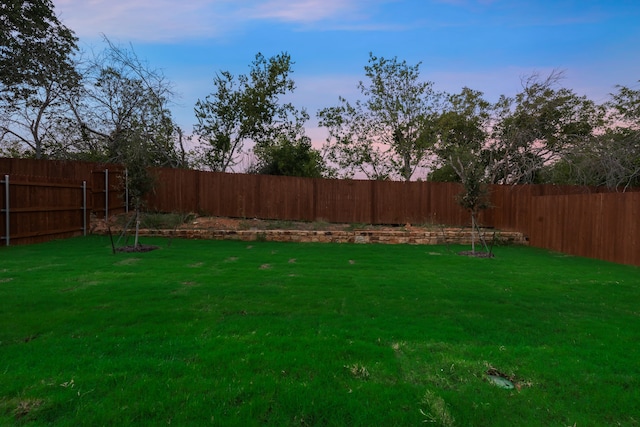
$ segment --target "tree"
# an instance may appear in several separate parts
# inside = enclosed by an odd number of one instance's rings
[[[523,90],[513,98],[502,97],[496,105],[497,116],[494,120],[492,137],[490,141],[490,147],[496,160],[495,167],[491,172],[493,181],[505,184],[530,183],[536,181],[537,175],[544,167],[557,161],[572,147],[591,137],[594,130],[599,126],[601,117],[600,111],[594,103],[583,96],[579,96],[569,89],[556,87],[562,78],[562,73],[554,71],[545,80],[534,74],[523,80]]]
[[[470,213],[472,233],[472,253],[475,253],[475,232],[480,236],[477,217],[480,211],[489,207],[489,193],[488,189],[489,173],[492,162],[492,153],[486,147],[489,125],[491,117],[491,104],[484,99],[482,93],[465,87],[459,94],[452,94],[446,95],[446,102],[442,113],[435,122],[435,131],[437,140],[434,149],[440,167],[430,174],[431,178],[444,179],[461,183],[463,190],[456,198],[457,202]]]
[[[491,104],[484,99],[482,93],[465,87],[459,94],[447,94],[445,105],[442,112],[435,122],[436,141],[433,151],[437,158],[438,171],[435,176],[444,178],[448,177],[453,181],[459,181],[463,178],[456,171],[460,164],[459,159],[475,159],[478,168],[483,167],[487,168],[490,157],[485,147],[488,134],[488,126],[491,115]]]
[[[73,148],[74,154],[96,160],[123,164],[127,171],[130,200],[134,208],[135,234],[134,246],[138,246],[138,230],[144,205],[144,197],[153,189],[155,182],[149,167],[186,167],[181,130],[174,124],[169,107],[173,94],[170,84],[160,72],[152,69],[137,57],[135,52],[116,46],[105,38],[108,47],[98,55],[93,56],[83,63],[82,89],[69,95],[67,101],[75,119]]]
[[[198,122],[194,127],[194,133],[202,143],[201,162],[211,170],[228,171],[238,164],[244,152],[244,144],[251,141],[256,147],[267,146],[283,136],[287,139],[295,140],[303,134],[303,124],[309,118],[305,110],[298,110],[290,103],[281,103],[280,97],[290,94],[295,90],[295,82],[290,78],[293,62],[286,52],[267,59],[259,52],[251,64],[249,74],[235,77],[228,71],[221,71],[214,79],[214,91],[203,100],[198,100],[195,107],[195,114]]]
[[[171,85],[159,71],[152,69],[137,57],[134,51],[115,46],[106,37],[107,48],[84,63],[83,71],[82,90],[71,94],[67,100],[76,120],[73,152],[94,160],[125,163],[129,161],[128,156],[134,151],[141,150],[145,152],[144,158],[147,166],[180,167],[186,166],[184,148],[182,144],[182,131],[175,125],[169,108],[173,94]],[[132,152],[132,145],[140,145]]]
[[[625,191],[631,187],[640,186],[640,90],[636,90],[623,86],[617,86],[618,91],[601,107],[602,124],[591,136],[580,141],[569,148],[560,161],[544,169],[544,179],[550,182],[566,184],[598,186],[602,186],[619,191]]]
[[[366,100],[357,100],[353,105],[340,96],[340,106],[322,109],[318,113],[319,123],[330,131],[324,149],[329,160],[336,164],[344,176],[351,177],[357,170],[372,179],[388,179],[398,177],[409,181],[418,167],[425,165],[434,142],[433,122],[437,114],[440,95],[434,91],[432,82],[420,81],[419,69],[420,63],[412,66],[395,58],[389,60],[370,55],[369,62],[365,69],[365,74],[369,81],[368,85],[359,81],[358,88]]]
[[[195,108],[195,112],[198,123],[194,128],[194,132],[205,145],[200,157],[202,163],[214,171],[225,171],[239,162],[237,156],[242,152],[242,145],[249,132],[246,123],[243,127],[243,114],[240,100],[241,94],[236,87],[235,79],[229,72],[223,71],[214,78],[215,93],[207,96],[204,101],[198,100]]]
[[[258,159],[258,163],[253,170],[258,174],[289,176],[321,178],[324,174],[325,168],[323,159],[320,152],[312,147],[311,142],[308,138],[303,138],[299,140],[293,141],[282,135],[279,140],[274,144],[270,144],[256,147],[256,154]]]
[[[609,121],[610,126],[602,139],[609,144],[604,144],[607,155],[602,157],[610,160],[603,164],[601,169],[609,179],[604,182],[608,187],[617,189],[621,187],[625,190],[633,186],[640,186],[640,89],[634,89],[624,86],[617,86],[618,91],[612,95],[611,99],[606,106],[611,113]]]
[[[60,141],[56,140],[56,129],[64,119],[63,94],[74,90],[77,86],[79,78],[72,57],[77,51],[77,40],[72,31],[63,25],[55,15],[52,2],[48,0],[35,0],[23,1],[9,0],[0,6],[0,143],[16,152],[39,158],[53,154]]]
[[[465,153],[461,153],[453,159],[451,165],[460,179],[463,189],[457,196],[457,201],[459,205],[469,212],[471,219],[472,253],[475,253],[475,241],[474,236],[477,230],[479,238],[481,236],[477,219],[479,212],[490,207],[489,194],[489,189],[487,181],[486,168],[482,161],[469,152]]]
[[[134,247],[139,247],[139,230],[141,221],[141,217],[145,196],[155,188],[155,180],[149,169],[149,165],[151,161],[150,157],[151,153],[145,149],[145,133],[138,133],[134,131],[129,137],[129,143],[123,147],[124,153],[122,153],[123,163],[127,171],[127,186],[130,198],[134,208],[135,234],[134,243]]]

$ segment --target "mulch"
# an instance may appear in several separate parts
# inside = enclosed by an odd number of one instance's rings
[[[459,254],[457,255],[465,256],[481,258],[493,258],[494,254],[490,252],[468,251],[462,251],[457,253]]]
[[[137,252],[147,252],[159,249],[159,246],[151,245],[144,245],[140,244],[136,246],[132,245],[120,247],[115,249],[117,253],[118,252],[134,253]]]

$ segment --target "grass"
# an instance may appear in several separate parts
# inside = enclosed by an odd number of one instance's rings
[[[162,246],[153,252],[111,254],[108,237],[90,237],[0,249],[0,425],[290,425],[591,426],[640,424],[640,372],[640,271],[636,268],[569,256],[523,247],[497,247],[495,260],[454,256],[459,247],[316,244],[177,240],[145,239],[143,243]],[[512,391],[497,387],[487,379],[487,371],[502,373],[517,385]]]

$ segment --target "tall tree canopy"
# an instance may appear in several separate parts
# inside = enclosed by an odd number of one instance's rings
[[[482,169],[482,174],[485,175],[491,158],[490,153],[486,148],[486,144],[492,108],[491,104],[483,98],[483,93],[465,87],[459,94],[447,94],[442,112],[435,122],[436,143],[433,150],[436,157],[434,164],[435,168],[429,173],[429,178],[441,181],[460,181],[464,179],[461,167],[465,169],[465,176],[470,175],[469,168]]]
[[[364,67],[369,83],[359,82],[358,87],[365,100],[357,100],[353,105],[340,96],[340,106],[322,109],[318,113],[319,123],[330,131],[325,148],[327,158],[339,168],[343,176],[352,176],[356,172],[360,172],[373,179],[389,179],[398,177],[408,181],[419,166],[424,166],[429,157],[430,151],[435,142],[434,123],[438,113],[440,95],[434,91],[432,82],[420,80],[420,64],[410,65],[395,58],[387,59],[370,54],[368,65]]]
[[[508,184],[538,182],[538,175],[545,166],[559,161],[573,147],[591,138],[594,131],[601,123],[602,112],[594,102],[583,96],[579,96],[569,89],[558,86],[563,74],[555,71],[544,79],[535,73],[523,80],[523,89],[513,98],[502,96],[496,107],[497,115],[494,120],[492,136],[489,141],[496,163],[492,172],[494,182]]]
[[[258,146],[254,149],[258,162],[250,171],[261,174],[319,178],[325,175],[325,165],[320,152],[312,147],[311,141],[307,136],[294,141],[289,139],[282,135],[276,142],[271,144]]]
[[[553,182],[583,185],[603,186],[620,191],[624,191],[632,187],[640,186],[640,90],[624,86],[617,86],[617,90],[604,106],[605,119],[601,128],[589,139],[572,147],[562,160],[548,169],[546,179]]]
[[[145,158],[144,163],[149,166],[184,167],[184,150],[181,139],[181,131],[174,122],[170,110],[173,94],[171,84],[160,71],[151,68],[143,61],[139,59],[133,50],[117,46],[105,38],[107,46],[104,51],[84,61],[82,69],[82,89],[69,95],[68,101],[75,120],[76,131],[73,150],[91,159],[127,163],[134,151],[139,158],[143,153]]]
[[[39,86],[45,74],[54,71],[59,75],[72,70],[71,57],[77,50],[77,39],[72,31],[61,23],[55,15],[52,0],[4,0],[0,6],[0,82],[3,93],[8,91],[14,94],[21,91],[30,91]]]
[[[60,107],[63,94],[72,90],[77,86],[78,78],[73,59],[77,51],[77,40],[73,32],[61,23],[55,15],[51,0],[8,0],[0,3],[0,131],[0,142],[5,146],[16,147],[21,151],[38,158],[47,154],[46,144],[54,145],[55,129],[60,113],[56,110]]]
[[[197,123],[194,127],[194,133],[201,142],[201,155],[202,163],[211,170],[228,171],[238,164],[243,153],[245,143],[251,143],[256,147],[264,148],[274,144],[282,138],[292,141],[300,139],[304,134],[303,124],[308,118],[306,111],[297,109],[290,103],[282,103],[280,97],[290,94],[295,90],[295,84],[291,77],[293,63],[289,54],[283,53],[267,58],[259,52],[251,64],[249,74],[235,77],[228,71],[221,71],[214,79],[214,92],[196,103],[195,112]]]

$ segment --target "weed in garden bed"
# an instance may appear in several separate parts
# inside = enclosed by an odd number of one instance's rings
[[[522,247],[497,247],[492,261],[457,256],[460,246],[300,244],[265,242],[200,241],[144,239],[162,249],[146,253],[111,253],[108,238],[93,237],[0,249],[0,361],[0,425],[208,424],[239,425],[507,425],[637,425],[637,403],[640,399],[637,296],[640,289],[639,269]],[[515,385],[510,390],[494,385],[488,375],[507,379]]]

